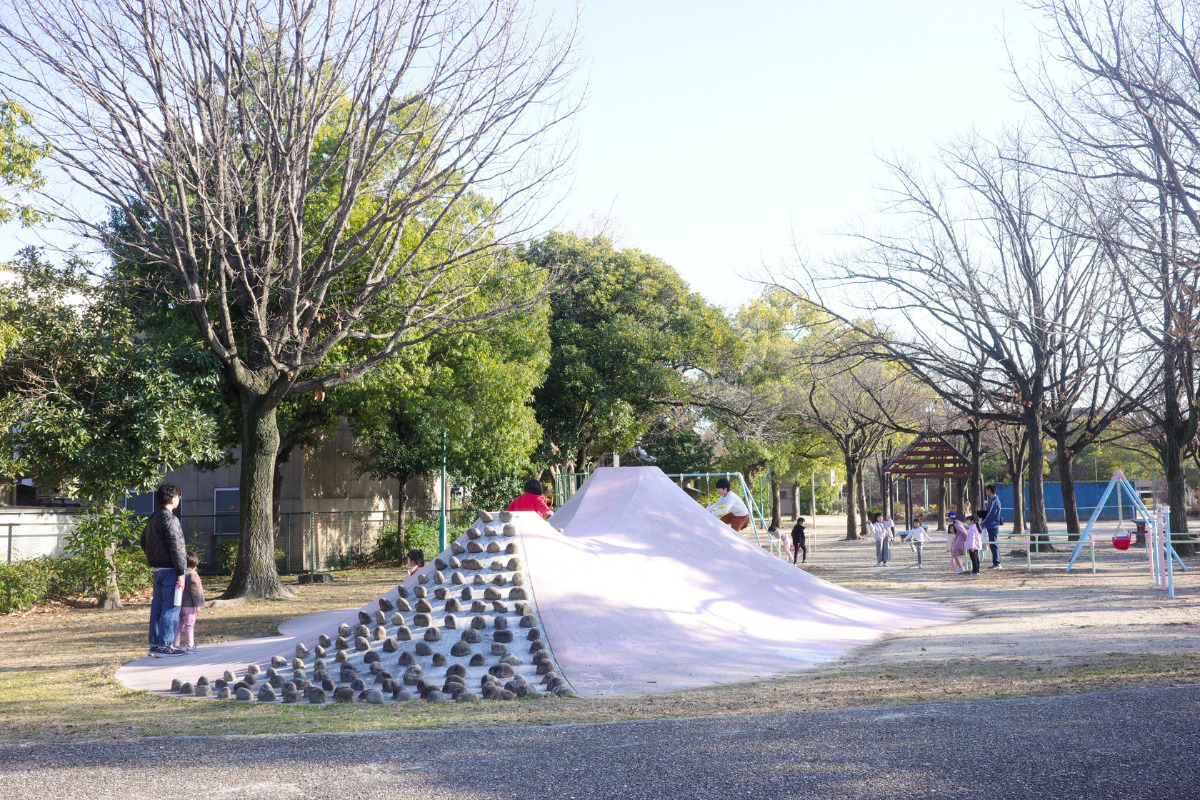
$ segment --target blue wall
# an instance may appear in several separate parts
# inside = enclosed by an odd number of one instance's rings
[[[1081,524],[1085,524],[1090,517],[1108,485],[1106,482],[1075,482],[1076,502]],[[1043,486],[1048,521],[1065,521],[1061,488],[1058,482],[1045,482]],[[997,496],[1000,500],[1004,511],[1004,517],[1006,524],[1012,522],[1013,496],[1013,486],[1001,483],[997,487]],[[1098,518],[1102,520],[1118,520],[1117,488],[1115,486]],[[1131,511],[1129,498],[1122,494],[1121,503],[1124,519],[1129,520],[1134,516]],[[1025,508],[1028,509],[1029,488],[1027,483],[1024,488]],[[1143,501],[1149,506],[1151,501],[1147,499]]]

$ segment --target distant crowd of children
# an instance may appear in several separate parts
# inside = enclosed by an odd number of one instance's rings
[[[980,555],[984,548],[984,521],[969,513],[961,520],[955,511],[947,512],[948,526],[946,543],[952,570],[955,574],[968,573],[976,575],[980,574],[981,560]],[[805,534],[805,520],[802,516],[793,528],[789,538],[777,526],[771,526],[768,532],[785,558],[798,566],[807,564],[808,551]],[[890,567],[893,560],[892,545],[897,535],[892,520],[885,520],[882,513],[875,513],[868,527],[875,541],[876,567]],[[899,532],[900,539],[915,553],[917,569],[924,569],[924,545],[931,539],[927,525],[918,525],[911,530]],[[993,568],[999,566],[998,552],[993,559]]]

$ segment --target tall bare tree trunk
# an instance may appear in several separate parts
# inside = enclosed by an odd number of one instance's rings
[[[1044,441],[1042,437],[1042,416],[1035,408],[1027,426],[1028,436],[1028,453],[1029,517],[1030,547],[1035,551],[1052,551],[1056,549],[1049,543],[1044,492],[1043,470],[1045,459]]]
[[[858,466],[853,459],[847,457],[845,461],[846,475],[846,540],[859,540],[859,536],[856,518]]]
[[[860,462],[859,466],[858,483],[859,488],[858,493],[858,503],[860,511],[859,530],[862,538],[869,538],[869,523],[870,525],[869,513],[866,496],[866,485],[864,465]]]
[[[771,506],[771,525],[777,528],[781,527],[781,514],[779,494],[779,482],[775,471],[773,468],[770,472],[770,483],[772,499]]]
[[[278,401],[272,397],[241,390],[242,421],[241,426],[240,496],[241,509],[238,556],[225,598],[259,599],[292,596],[292,592],[283,585],[277,571],[274,552],[273,493],[275,463],[279,448],[279,434],[276,412]]]
[[[948,492],[947,481],[943,478],[938,480],[937,489],[938,487],[938,531],[945,531],[947,528],[947,512],[946,503]]]
[[[1073,471],[1074,452],[1070,454],[1065,437],[1055,437],[1055,445],[1059,474],[1060,489],[1062,496],[1065,520],[1069,541],[1077,541],[1081,531]]]
[[[798,520],[799,514],[800,493],[798,483],[794,482],[790,485],[791,506],[790,519],[794,522]]]

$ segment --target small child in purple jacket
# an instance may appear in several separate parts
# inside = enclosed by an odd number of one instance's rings
[[[195,653],[199,650],[194,643],[194,629],[197,610],[204,605],[204,595],[202,583],[197,572],[199,561],[197,555],[189,552],[186,557],[187,568],[180,612],[179,624],[176,631],[173,647],[179,647],[182,633],[186,630],[186,653]]]

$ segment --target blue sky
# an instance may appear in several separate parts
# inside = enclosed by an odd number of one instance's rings
[[[859,219],[869,225],[877,206],[871,183],[882,176],[874,155],[901,151],[920,157],[936,144],[974,128],[987,133],[1025,113],[1009,93],[1003,31],[1021,57],[1033,52],[1033,18],[1018,0],[813,0],[750,2],[740,7],[713,0],[591,0],[583,7],[585,75],[590,100],[576,121],[579,146],[572,184],[551,221],[559,228],[592,232],[596,217],[607,219],[620,245],[642,249],[667,261],[708,300],[731,309],[759,291],[747,277],[794,260],[793,240],[815,261],[845,243],[833,234]],[[10,227],[0,230],[0,260],[7,258],[32,235]],[[551,0],[569,15],[574,0]]]
[[[793,236],[811,259],[843,245],[834,234],[858,218],[868,222],[877,207],[871,184],[882,176],[874,155],[900,151],[923,157],[938,143],[975,128],[985,133],[1026,113],[1010,96],[1003,31],[1018,55],[1027,56],[1034,46],[1033,17],[1016,0],[952,0],[752,2],[734,11],[731,3],[592,0],[583,9],[590,100],[578,121],[580,144],[574,184],[561,213],[561,228],[588,230],[591,216],[610,217],[622,245],[642,249],[669,262],[709,301],[732,308],[757,292],[757,286],[741,277],[794,259]]]

